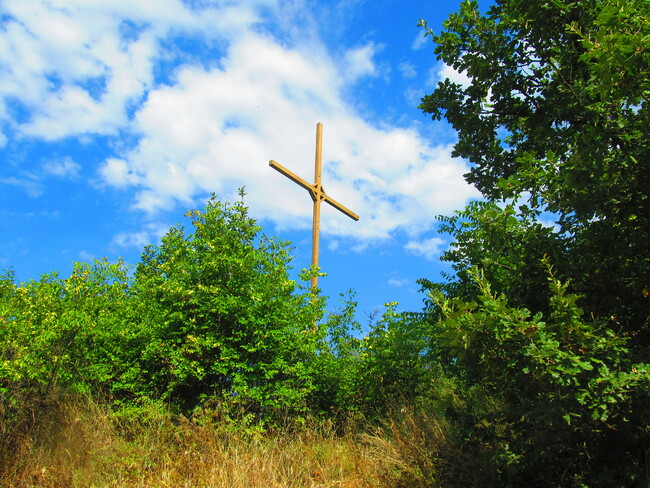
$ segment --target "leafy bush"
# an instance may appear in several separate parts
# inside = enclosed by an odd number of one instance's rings
[[[318,353],[313,363],[315,387],[310,396],[310,405],[314,412],[329,415],[347,417],[350,412],[358,412],[361,407],[358,389],[358,375],[361,367],[361,326],[356,319],[357,304],[354,300],[354,293],[350,291],[347,295],[342,293],[340,307],[327,315],[324,325],[327,334],[319,346]]]
[[[324,301],[289,278],[289,245],[262,235],[241,201],[231,206],[211,198],[204,211],[189,212],[194,232],[187,236],[180,226],[172,228],[158,246],[148,246],[134,274],[122,261],[112,264],[104,260],[92,264],[76,263],[70,278],[62,279],[55,274],[46,274],[39,280],[17,285],[11,272],[0,279],[0,412],[4,425],[18,425],[47,404],[55,404],[58,396],[72,393],[92,395],[96,398],[125,402],[137,397],[160,399],[186,411],[204,402],[224,403],[253,422],[285,411],[302,412],[307,408],[307,395],[313,390],[314,360],[326,330],[318,325]]]
[[[422,313],[398,312],[396,302],[386,304],[386,309],[377,321],[369,323],[369,331],[363,336],[361,326],[355,318],[356,304],[351,298],[344,300],[341,309],[329,315],[325,325],[328,332],[325,344],[318,356],[318,386],[313,395],[315,404],[322,411],[340,413],[356,412],[376,419],[388,414],[395,408],[420,406],[432,399],[432,382],[441,374],[428,356],[429,332],[426,315]]]
[[[12,275],[5,276],[0,285],[0,463],[9,463],[3,456],[16,460],[22,448],[30,445],[32,432],[38,432],[41,424],[57,413],[59,404],[72,394],[92,393],[99,398],[107,397],[114,389],[116,380],[129,368],[129,353],[133,350],[132,337],[138,335],[128,312],[132,299],[127,267],[121,262],[110,264],[105,261],[97,261],[92,265],[77,263],[69,279],[61,279],[55,274],[44,275],[40,280],[16,285]]]
[[[316,324],[322,313],[322,300],[289,278],[289,244],[260,234],[260,228],[249,216],[243,200],[231,205],[220,203],[213,196],[204,210],[188,212],[194,232],[187,235],[181,226],[173,227],[162,239],[160,245],[147,247],[136,270],[134,288],[139,298],[138,309],[142,327],[150,331],[151,338],[139,354],[141,367],[141,388],[150,395],[158,396],[186,409],[208,400],[218,400],[241,407],[246,415],[263,416],[286,409],[300,411],[306,408],[306,396],[312,389],[312,362],[324,333]]]
[[[557,483],[570,486],[631,486],[647,481],[647,426],[650,420],[650,365],[634,363],[627,347],[628,339],[614,332],[600,320],[585,320],[583,312],[576,304],[578,296],[567,292],[567,284],[559,282],[549,268],[550,300],[548,314],[532,314],[526,309],[509,306],[506,296],[493,293],[489,284],[476,271],[473,275],[479,293],[475,302],[447,298],[440,292],[433,297],[442,315],[433,328],[435,356],[439,358],[446,372],[460,380],[461,387],[457,392],[464,400],[446,413],[456,422],[458,440],[467,444],[464,449],[481,453],[484,464],[476,468],[485,470],[484,482],[506,486],[520,486],[534,479],[537,486],[553,486]]]
[[[384,313],[362,342],[360,366],[357,387],[363,407],[366,411],[384,414],[397,405],[404,407],[408,406],[413,407],[429,394],[433,379],[431,363],[427,355],[428,344],[426,323],[422,314],[396,312],[397,303],[389,303]]]

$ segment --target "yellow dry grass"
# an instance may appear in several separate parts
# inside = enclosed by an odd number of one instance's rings
[[[238,426],[205,412],[192,419],[173,415],[154,405],[120,415],[92,402],[61,404],[48,422],[43,422],[26,437],[21,456],[10,470],[0,470],[0,486],[20,488],[39,487],[91,487],[150,488],[175,487],[237,488],[326,487],[349,488],[439,486],[432,484],[433,469],[427,449],[432,448],[419,435],[425,435],[415,419],[388,422],[385,427],[363,432],[358,421],[337,429],[330,421],[312,421],[305,425],[264,432]]]

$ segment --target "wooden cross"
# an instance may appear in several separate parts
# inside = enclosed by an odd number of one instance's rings
[[[320,223],[320,204],[324,201],[343,213],[356,221],[359,221],[359,216],[336,201],[327,195],[324,190],[321,183],[322,163],[322,123],[317,123],[316,140],[315,169],[315,180],[313,185],[308,183],[304,180],[279,164],[272,159],[269,163],[270,166],[284,175],[308,191],[313,201],[312,251],[312,265],[314,269],[318,268]],[[318,285],[318,277],[314,276],[311,280],[311,285],[312,289],[316,289]]]

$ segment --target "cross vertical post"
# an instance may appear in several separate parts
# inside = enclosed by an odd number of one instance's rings
[[[320,219],[320,204],[324,201],[354,220],[358,222],[359,216],[336,201],[327,195],[322,186],[322,124],[318,122],[316,133],[315,170],[314,185],[310,184],[281,165],[273,160],[269,161],[270,166],[284,175],[308,191],[313,201],[312,247],[312,266],[318,269],[319,253]],[[318,276],[311,277],[311,287],[313,291],[318,287]]]
[[[315,168],[314,185],[315,191],[310,193],[313,200],[313,213],[312,236],[312,265],[314,269],[318,268],[319,258],[320,215],[320,204],[322,200],[322,136],[322,124],[318,122],[316,133]],[[318,276],[311,277],[311,286],[314,290],[318,285]]]

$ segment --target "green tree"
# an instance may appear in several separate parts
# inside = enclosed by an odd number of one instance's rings
[[[243,199],[232,205],[211,199],[203,211],[189,211],[193,233],[188,233],[180,226],[173,227],[162,239],[160,245],[147,247],[136,270],[134,287],[140,299],[140,314],[144,328],[151,330],[151,340],[141,355],[143,375],[152,395],[159,396],[182,408],[191,408],[206,400],[216,400],[240,407],[253,416],[264,416],[284,410],[300,411],[306,409],[306,398],[313,388],[312,361],[325,331],[317,324],[323,312],[323,299],[303,288],[289,277],[289,251],[287,243],[260,234],[260,228],[248,214]]]
[[[3,279],[0,309],[0,361],[0,393],[16,393],[20,390],[39,392],[43,395],[58,388],[83,393],[110,394],[115,387],[114,381],[122,374],[132,350],[137,348],[128,344],[132,327],[130,310],[132,297],[130,287],[129,268],[121,261],[113,264],[101,259],[92,264],[76,263],[69,279],[60,279],[56,273],[43,275],[39,280],[17,285]]]
[[[142,348],[144,332],[140,329],[131,312],[134,298],[130,286],[129,269],[122,261],[112,264],[102,260],[91,263],[76,263],[69,279],[60,279],[57,274],[45,274],[38,280],[17,284],[12,273],[5,274],[0,280],[0,465],[7,473],[21,458],[21,451],[31,444],[25,441],[31,436],[34,429],[56,417],[60,412],[60,406],[69,396],[90,395],[99,400],[108,399],[110,395],[133,397],[134,392],[125,387],[125,378],[138,376],[139,368],[134,372],[134,359]]]
[[[324,341],[320,344],[317,356],[314,361],[315,379],[315,388],[310,397],[310,405],[316,412],[337,415],[341,414],[346,415],[361,408],[358,386],[359,372],[362,366],[360,356],[362,344],[361,335],[363,329],[355,317],[357,310],[357,303],[354,299],[354,292],[348,290],[347,294],[341,294],[339,308],[328,314],[325,324],[327,334]]]
[[[364,409],[371,413],[384,413],[390,409],[417,406],[426,395],[431,385],[432,376],[427,351],[428,345],[426,323],[422,314],[406,312],[397,312],[397,302],[386,304],[386,309],[378,321],[373,325],[361,344],[360,359],[360,367],[357,373],[357,387]]]
[[[546,210],[557,215],[560,228],[556,238],[565,240],[566,259],[557,263],[559,275],[571,278],[575,289],[583,293],[587,311],[610,317],[627,329],[641,349],[649,345],[648,320],[650,277],[650,106],[650,3],[645,0],[555,0],[547,2],[501,0],[482,14],[476,1],[464,1],[459,12],[450,16],[439,36],[432,32],[437,58],[470,77],[471,85],[464,87],[447,79],[441,82],[432,95],[425,96],[420,107],[435,118],[446,117],[459,134],[454,154],[468,159],[473,165],[467,177],[489,200],[528,198],[527,213],[534,215]]]
[[[514,204],[501,205],[488,201],[475,201],[451,217],[440,216],[440,232],[451,234],[454,239],[452,246],[442,254],[442,260],[450,262],[455,274],[445,274],[449,281],[445,283],[434,283],[425,279],[418,280],[424,289],[442,291],[451,296],[471,300],[477,293],[476,283],[471,274],[474,267],[478,267],[496,292],[507,294],[514,306],[528,307],[534,310],[545,311],[548,306],[549,292],[545,284],[547,273],[541,259],[548,255],[553,262],[564,262],[566,253],[565,240],[550,227],[539,222],[534,214],[528,213],[520,214]],[[430,311],[435,310],[435,304],[430,303]]]
[[[471,468],[482,473],[477,479],[480,486],[640,486],[647,481],[647,438],[646,427],[650,419],[647,403],[650,399],[650,366],[644,363],[634,364],[628,353],[629,338],[616,334],[601,320],[585,320],[583,312],[577,305],[578,297],[567,292],[568,286],[558,280],[548,268],[549,302],[546,313],[531,314],[528,309],[509,306],[509,296],[494,292],[487,281],[475,270],[469,274],[479,290],[474,301],[468,302],[458,298],[450,299],[440,292],[432,296],[441,313],[432,328],[432,356],[438,360],[446,373],[462,386],[454,391],[463,401],[449,402],[447,414],[454,422],[465,451],[473,453],[477,461]],[[470,469],[466,463],[461,469]]]
[[[386,309],[378,319],[371,316],[367,334],[363,335],[363,328],[355,318],[357,304],[351,298],[343,296],[342,307],[328,316],[326,324],[328,333],[317,358],[317,387],[312,396],[314,405],[319,411],[348,414],[354,411],[379,420],[395,408],[419,407],[430,397],[432,380],[440,375],[430,366],[435,363],[428,357],[429,333],[426,315],[422,313],[398,312],[396,302],[386,304]]]
[[[211,198],[204,210],[188,212],[194,232],[187,235],[181,226],[172,228],[157,246],[147,246],[135,273],[121,261],[111,264],[105,260],[76,264],[69,278],[63,280],[55,273],[43,275],[39,280],[16,284],[12,271],[0,274],[0,419],[4,425],[30,425],[37,412],[68,394],[88,394],[100,400],[107,399],[126,403],[138,398],[163,399],[175,408],[189,410],[205,401],[225,402],[231,413],[244,411],[250,420],[269,419],[275,414],[306,411],[313,388],[320,353],[327,326],[319,324],[323,314],[323,299],[289,278],[289,244],[260,234],[260,228],[249,216],[243,200],[231,206]]]
[[[444,116],[459,133],[454,155],[468,159],[472,166],[466,178],[481,191],[487,201],[474,203],[452,217],[442,217],[442,229],[456,239],[444,257],[453,263],[455,274],[444,283],[421,282],[431,293],[431,356],[458,386],[448,414],[454,421],[456,438],[470,458],[486,460],[484,484],[517,486],[533,478],[538,486],[647,486],[648,460],[650,308],[650,106],[650,3],[644,0],[553,0],[549,1],[499,0],[483,12],[476,1],[467,1],[445,22],[443,33],[426,32],[435,40],[437,58],[471,78],[467,87],[444,79],[420,106],[436,120]],[[556,226],[540,223],[554,217]]]

